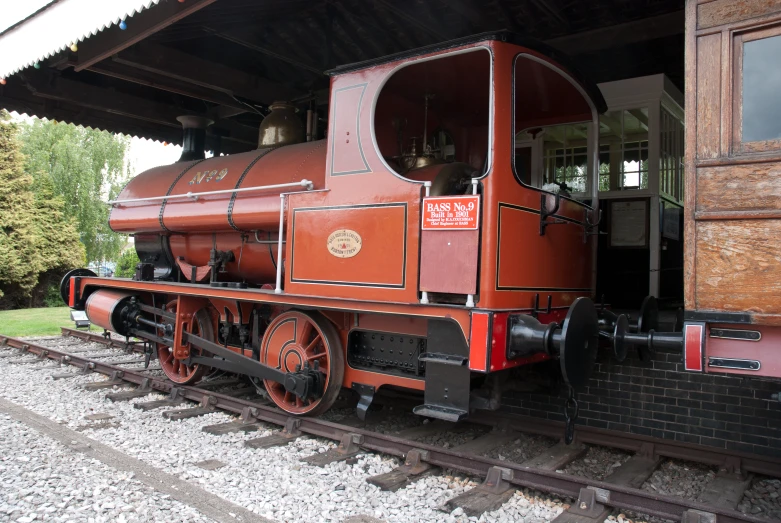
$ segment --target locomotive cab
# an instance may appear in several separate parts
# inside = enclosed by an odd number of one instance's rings
[[[326,140],[263,148],[240,154],[188,161],[147,171],[134,178],[112,204],[111,227],[134,235],[142,263],[134,280],[105,279],[77,271],[63,280],[63,295],[72,307],[85,309],[95,325],[148,340],[168,377],[180,384],[194,383],[209,367],[248,374],[280,408],[294,415],[314,415],[329,409],[342,387],[359,392],[358,414],[364,415],[376,391],[384,386],[424,392],[423,402],[414,412],[447,420],[462,420],[473,408],[498,408],[500,388],[473,392],[479,384],[504,383],[509,369],[553,359],[570,391],[584,384],[593,368],[599,339],[599,318],[593,302],[597,213],[598,115],[607,108],[598,89],[543,45],[504,32],[481,35],[333,70]],[[649,342],[647,337],[626,332],[626,317],[606,322],[617,355],[629,344]],[[503,371],[501,380],[484,379]]]

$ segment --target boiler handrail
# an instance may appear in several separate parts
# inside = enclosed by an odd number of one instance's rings
[[[125,203],[149,201],[161,201],[169,199],[182,198],[190,198],[197,200],[200,196],[237,193],[244,192],[285,188],[294,187],[304,187],[308,190],[312,190],[314,186],[313,182],[304,178],[299,182],[294,182],[261,186],[257,186],[235,189],[218,190],[194,193],[190,192],[183,194],[161,196],[108,201],[107,204],[114,206]]]

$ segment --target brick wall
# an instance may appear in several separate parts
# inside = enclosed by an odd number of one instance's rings
[[[580,407],[579,424],[765,455],[781,457],[781,402],[771,399],[771,394],[781,392],[781,382],[732,376],[684,372],[680,352],[658,352],[650,363],[641,363],[633,350],[621,365],[610,359],[610,351],[601,348],[596,368],[586,387],[577,397]],[[505,393],[503,410],[519,414],[563,421],[564,394],[560,397],[509,391]]]

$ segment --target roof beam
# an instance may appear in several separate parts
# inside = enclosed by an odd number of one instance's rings
[[[166,27],[211,4],[217,0],[190,0],[185,2],[179,2],[167,1],[135,14],[129,21],[127,29],[123,31],[115,26],[110,27],[79,44],[78,59],[75,65],[75,70],[80,71],[89,67],[135,44]]]
[[[501,13],[507,24],[507,28],[514,32],[523,32],[523,27],[519,23],[514,15],[510,9],[504,1],[505,0],[496,0],[496,3]]]
[[[125,81],[200,100],[239,110],[244,113],[247,107],[224,93],[183,82],[119,64],[112,61],[104,61],[89,68],[88,70],[95,73]]]
[[[381,5],[407,23],[442,41],[450,39],[450,36],[432,27],[398,7],[390,0],[374,0],[374,2]]]
[[[388,46],[381,41],[384,34],[378,34],[378,30],[369,22],[365,20],[355,21],[361,16],[353,10],[349,9],[341,2],[330,3],[338,9],[337,20],[343,31],[346,25],[351,27],[352,38],[357,41],[358,45],[363,45],[370,46],[373,50],[374,56],[383,56],[391,53]],[[363,39],[359,36],[355,28],[361,26],[363,30],[367,35],[371,35],[371,38]]]
[[[277,52],[253,35],[257,33],[253,30],[243,33],[239,31],[220,31],[204,26],[203,29],[210,34],[241,46],[277,59],[292,65],[319,75],[323,74],[322,70],[312,65],[308,64],[289,56]]]
[[[629,113],[637,119],[641,125],[646,131],[650,128],[648,126],[649,122],[648,116],[643,113],[641,109],[629,109]]]
[[[359,58],[362,60],[366,60],[367,56],[360,38],[355,31],[353,26],[345,21],[344,17],[339,13],[329,4],[326,8],[330,11],[330,15],[344,34],[348,42],[357,50]]]
[[[555,19],[556,23],[560,24],[567,28],[569,27],[569,20],[567,19],[561,14],[560,9],[552,0],[531,0],[534,5],[538,7],[541,11]]]
[[[465,0],[451,0],[448,3],[448,7],[458,14],[462,19],[463,23],[471,32],[480,31],[475,27],[480,28],[484,26],[483,20],[484,18],[484,13],[477,9]]]
[[[111,58],[116,62],[152,73],[224,93],[230,96],[234,95],[267,104],[277,100],[289,99],[303,94],[284,85],[240,71],[218,63],[205,60],[171,48],[159,46],[145,41]]]
[[[72,103],[81,107],[168,127],[181,128],[176,118],[184,114],[200,114],[160,103],[136,96],[108,90],[87,84],[47,74],[42,72],[27,71],[18,75],[29,91],[36,97]],[[218,133],[227,139],[254,145],[257,139],[257,130],[227,119],[217,121],[214,127],[226,131]]]
[[[684,11],[680,10],[674,12],[624,23],[547,40],[547,44],[565,53],[572,55],[581,55],[615,47],[619,47],[654,39],[683,34],[685,26]]]
[[[351,12],[355,14],[360,24],[364,25],[367,29],[371,29],[373,34],[382,35],[385,37],[386,48],[391,49],[384,54],[390,54],[407,49],[399,40],[389,29],[385,20],[381,20],[376,10],[358,0],[356,4],[350,6]]]

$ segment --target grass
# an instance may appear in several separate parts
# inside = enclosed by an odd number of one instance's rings
[[[60,326],[72,327],[74,323],[70,320],[69,307],[55,307],[53,308],[40,308],[0,311],[0,334],[12,337],[52,335],[60,334]]]

